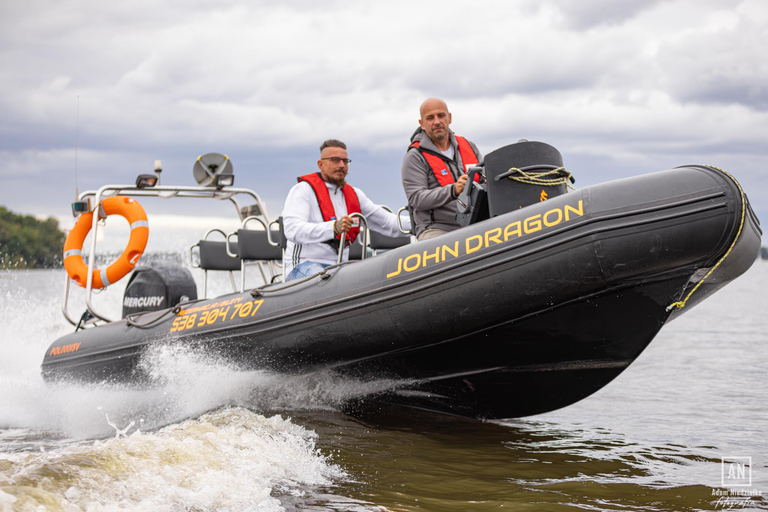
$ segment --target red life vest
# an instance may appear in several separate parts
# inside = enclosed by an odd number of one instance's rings
[[[411,144],[410,148],[417,148],[422,155],[427,161],[437,180],[441,186],[453,185],[456,182],[446,162],[447,158],[434,152],[419,148],[421,142],[417,141]],[[456,136],[459,152],[462,162],[465,166],[464,171],[466,174],[467,165],[474,165],[478,164],[478,160],[468,141],[464,137]],[[476,173],[474,179],[476,182],[480,180],[480,174]]]
[[[312,188],[315,193],[324,221],[338,220],[336,214],[326,183],[322,178],[320,172],[305,175],[297,178],[298,182],[307,182]],[[347,209],[347,215],[354,213],[361,213],[360,208],[359,199],[352,186],[345,184],[342,189]],[[359,233],[360,227],[352,227],[346,234],[345,245],[349,245],[355,240]],[[338,247],[338,241],[342,235],[339,234],[335,236],[335,247]]]

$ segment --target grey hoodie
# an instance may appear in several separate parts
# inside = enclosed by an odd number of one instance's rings
[[[401,170],[401,175],[403,186],[408,202],[414,208],[414,232],[417,236],[428,228],[434,228],[450,231],[460,228],[455,218],[457,211],[453,190],[453,186],[442,187],[437,180],[431,168],[425,159],[417,149],[410,147],[403,160]],[[449,162],[449,169],[455,180],[461,175],[466,173],[457,145],[455,134],[451,130],[450,135],[451,144],[454,149],[454,160]],[[441,153],[426,133],[419,128],[411,138],[411,142],[419,141],[422,148]],[[482,156],[474,143],[469,142],[479,161],[482,162]]]

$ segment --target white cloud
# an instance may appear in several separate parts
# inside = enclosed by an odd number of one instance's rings
[[[605,0],[522,2],[361,2],[357,3],[293,1],[279,3],[227,1],[109,3],[71,0],[7,3],[0,7],[0,109],[0,150],[5,164],[0,173],[15,176],[12,186],[21,187],[24,177],[45,176],[55,190],[41,191],[44,201],[3,190],[0,201],[20,209],[42,207],[71,183],[78,97],[80,113],[80,169],[87,182],[126,181],[159,157],[184,173],[196,156],[213,150],[234,155],[239,184],[258,186],[278,196],[286,192],[294,176],[313,169],[316,146],[327,137],[343,138],[369,172],[355,172],[356,185],[375,185],[390,205],[400,201],[399,162],[418,117],[418,106],[427,96],[444,96],[454,114],[454,128],[479,144],[486,152],[522,137],[552,142],[565,154],[619,165],[626,172],[672,159],[715,153],[749,168],[765,155],[768,66],[760,53],[768,44],[768,5],[760,0],[652,0],[628,3]]]

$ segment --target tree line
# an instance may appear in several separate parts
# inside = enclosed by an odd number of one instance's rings
[[[59,229],[57,220],[51,217],[42,221],[38,220],[32,216],[15,214],[4,207],[0,206],[0,268],[24,269],[29,268],[48,268],[61,265],[63,245],[65,240],[65,233]]]

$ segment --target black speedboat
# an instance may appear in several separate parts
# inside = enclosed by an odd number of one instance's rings
[[[357,380],[390,379],[392,387],[367,399],[474,418],[518,417],[551,411],[579,401],[606,385],[632,363],[665,324],[744,273],[759,256],[761,237],[760,225],[736,179],[715,167],[693,165],[619,180],[564,193],[562,181],[554,193],[534,177],[526,186],[541,200],[523,207],[508,177],[537,166],[515,161],[519,146],[512,145],[486,157],[486,183],[459,199],[468,226],[432,240],[405,245],[356,262],[341,265],[302,283],[276,283],[211,299],[183,302],[171,308],[139,313],[96,327],[82,328],[53,342],[41,366],[46,379],[142,382],[141,358],[150,346],[167,343],[189,344],[233,360],[242,368],[298,373],[326,370]],[[557,163],[538,167],[563,172]],[[132,191],[129,187],[115,187],[122,195]]]

